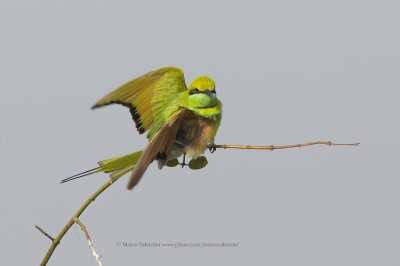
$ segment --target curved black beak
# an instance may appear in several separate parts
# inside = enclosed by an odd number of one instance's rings
[[[205,90],[201,93],[207,94],[209,96],[213,93],[208,89]]]

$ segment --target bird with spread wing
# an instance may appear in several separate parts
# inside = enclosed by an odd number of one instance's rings
[[[119,157],[105,160],[99,162],[99,167],[89,170],[62,180],[62,183],[98,172],[108,172],[113,179],[132,171],[127,187],[131,189],[137,185],[147,168],[156,159],[159,169],[182,155],[195,158],[203,154],[206,149],[214,143],[214,138],[221,121],[222,111],[222,103],[216,98],[215,82],[207,76],[201,76],[195,79],[187,89],[185,82],[183,71],[175,67],[165,67],[146,74],[129,82],[110,93],[94,105],[92,109],[115,103],[128,107],[133,119],[140,134],[148,131],[147,136],[149,143],[145,149]]]

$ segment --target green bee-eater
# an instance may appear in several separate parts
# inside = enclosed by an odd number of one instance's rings
[[[112,177],[118,177],[132,171],[127,188],[132,189],[141,179],[149,164],[157,159],[159,170],[169,161],[176,159],[183,154],[193,158],[200,156],[212,144],[221,120],[222,112],[222,103],[216,98],[215,82],[207,76],[200,76],[193,81],[188,90],[185,83],[183,71],[175,67],[166,67],[148,73],[127,83],[109,94],[95,104],[92,108],[96,108],[115,103],[128,107],[138,130],[141,135],[148,130],[147,136],[149,143],[145,149],[140,151],[119,157],[100,161],[98,167],[63,180],[63,182],[98,172],[110,172]]]

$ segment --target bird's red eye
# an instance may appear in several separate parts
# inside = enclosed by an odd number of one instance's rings
[[[200,93],[200,90],[197,88],[195,88],[190,91],[190,95]]]

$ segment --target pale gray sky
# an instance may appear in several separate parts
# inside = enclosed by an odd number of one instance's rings
[[[219,96],[224,106],[222,123],[216,139],[217,144],[283,145],[319,140],[339,142],[362,142],[358,148],[317,146],[288,150],[273,151],[219,150],[213,154],[206,153],[210,164],[200,172],[177,168],[158,170],[154,164],[150,167],[138,187],[131,191],[125,190],[127,178],[121,178],[81,215],[104,265],[270,265],[280,266],[361,265],[400,265],[400,235],[398,153],[400,149],[398,116],[399,112],[400,59],[399,6],[398,1],[251,1],[2,1],[0,5],[0,86],[2,93],[0,100],[1,131],[0,150],[3,172],[3,184],[0,189],[2,265],[38,265],[51,243],[33,227],[36,223],[54,237],[87,198],[108,179],[106,174],[97,174],[78,181],[60,185],[60,180],[73,174],[95,167],[97,161],[141,149],[146,145],[145,137],[138,135],[126,108],[114,105],[91,112],[90,106],[113,89],[140,75],[163,66],[179,66],[185,71],[187,83],[197,76],[205,74],[215,79]],[[68,231],[48,265],[96,265],[81,230],[77,227]],[[116,247],[119,242],[139,243],[144,241],[165,243],[228,242],[240,243],[237,248],[162,248]]]

